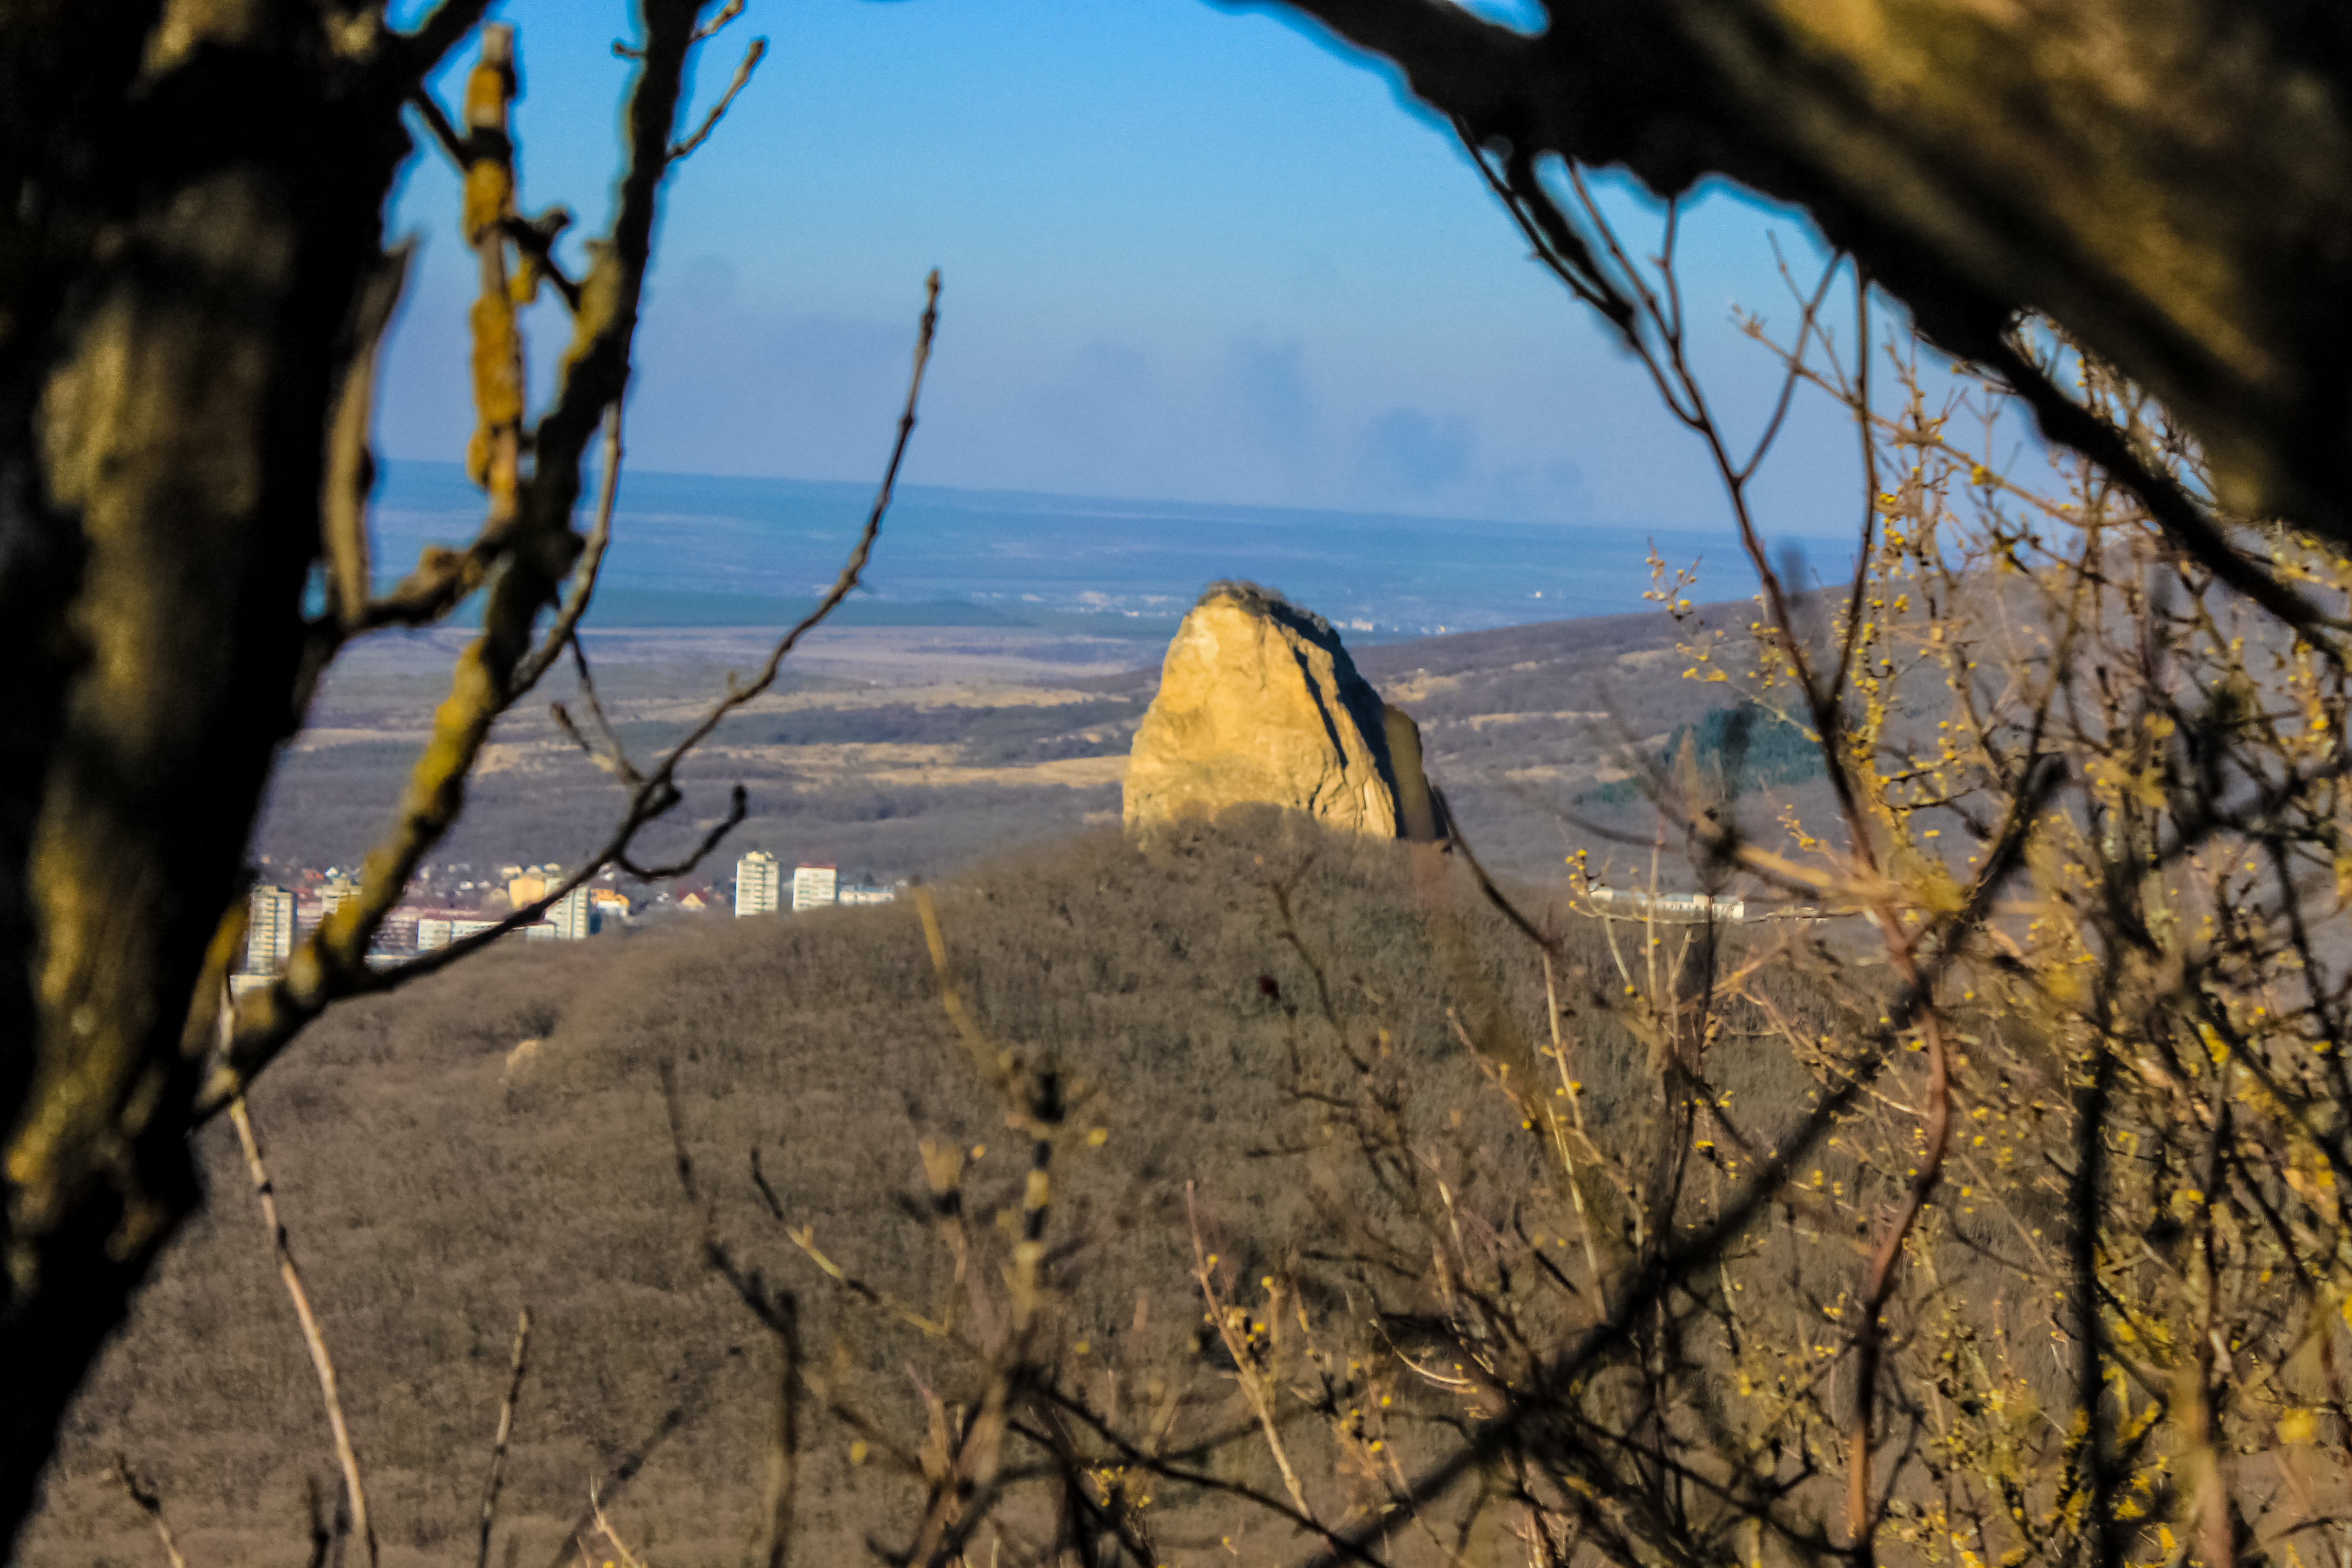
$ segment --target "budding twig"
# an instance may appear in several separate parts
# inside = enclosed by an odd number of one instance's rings
[[[1187,1216],[1193,1254],[1193,1276],[1209,1310],[1208,1315],[1236,1366],[1236,1377],[1251,1406],[1288,1493],[1299,1514],[1314,1523],[1316,1518],[1282,1437],[1274,1408],[1275,1379],[1264,1355],[1253,1342],[1246,1310],[1228,1306],[1215,1285],[1212,1258],[1205,1249],[1199,1221],[1194,1183],[1186,1181]]]

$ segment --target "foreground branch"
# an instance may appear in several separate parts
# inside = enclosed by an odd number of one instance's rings
[[[362,1540],[370,1568],[376,1564],[378,1551],[358,1458],[340,1396],[335,1368],[293,1254],[289,1234],[278,1213],[273,1184],[264,1162],[263,1152],[245,1100],[240,1096],[229,1107],[282,1281],[292,1304],[318,1381],[345,1489],[352,1531]]]
[[[515,188],[506,114],[513,86],[510,31],[493,28],[467,91],[468,238],[478,250],[483,288],[475,310],[478,427],[468,464],[490,496],[488,521],[473,549],[432,564],[428,597],[450,603],[500,562],[484,610],[484,633],[461,655],[429,742],[415,765],[393,830],[368,854],[359,895],[337,910],[298,948],[280,981],[245,998],[235,1036],[215,1059],[194,1109],[199,1122],[224,1109],[326,1005],[341,997],[386,989],[438,969],[540,918],[591,876],[615,866],[641,872],[631,854],[638,834],[681,802],[675,771],[727,715],[772,686],[784,656],[856,586],[887,506],[908,438],[936,322],[937,274],[929,282],[908,397],[880,496],[835,590],[775,647],[758,681],[732,691],[636,786],[615,832],[586,867],[544,898],[484,932],[386,972],[372,967],[367,953],[420,863],[455,822],[472,768],[495,723],[569,644],[591,599],[607,539],[620,455],[618,419],[661,182],[669,165],[683,69],[698,28],[699,0],[648,0],[646,37],[629,105],[630,155],[614,226],[585,281],[555,403],[530,433],[531,475],[521,475],[520,344],[502,262]],[[599,419],[605,425],[605,467],[593,529],[586,540],[570,531],[588,434]],[[531,647],[533,622],[558,595],[567,572],[573,577],[546,642]],[[740,792],[729,817],[679,868],[691,868],[741,816]]]
[[[514,1417],[527,1370],[531,1316],[528,1306],[520,1310],[510,1362],[510,1378],[500,1409],[479,1513],[477,1568],[487,1568],[506,1458],[513,1429]]]
[[[170,1568],[187,1568],[186,1561],[180,1551],[163,1513],[160,1497],[152,1483],[143,1482],[132,1474],[124,1457],[117,1454],[112,1462],[111,1475],[133,1503],[146,1514],[159,1539],[160,1544]]]

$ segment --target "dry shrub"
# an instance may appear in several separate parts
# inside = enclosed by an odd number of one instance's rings
[[[2347,1106],[2347,597],[2352,566],[2312,540],[2221,516],[2200,534],[2179,509],[2213,492],[2200,455],[2134,390],[2053,335],[2024,328],[2010,353],[2048,388],[2070,378],[2118,457],[2103,468],[2015,441],[2021,419],[2001,385],[1897,352],[1891,413],[1819,329],[1826,277],[1783,353],[1790,374],[1849,402],[1872,443],[1868,528],[1843,588],[1805,591],[1768,557],[1745,509],[1753,460],[1729,454],[1680,354],[1672,294],[1652,295],[1632,339],[1717,458],[1765,591],[1748,637],[1691,628],[1688,670],[1807,730],[1832,784],[1832,818],[1741,824],[1734,768],[1650,770],[1660,835],[1701,889],[1783,920],[1664,927],[1591,899],[1604,952],[1484,890],[1507,923],[1471,918],[1468,868],[1406,851],[1429,990],[1341,963],[1304,922],[1314,901],[1278,868],[1262,878],[1289,966],[1260,987],[1284,1018],[1291,1191],[1311,1194],[1307,1225],[1226,1201],[1197,1223],[1192,1266],[1222,1387],[1196,1426],[1118,1407],[1118,1383],[1022,1339],[993,1340],[963,1409],[1012,1408],[1003,1437],[968,1419],[911,1461],[927,1483],[917,1558],[943,1563],[978,1543],[1034,1562],[1152,1562],[1186,1549],[1329,1561],[1722,1562],[2229,1563],[2334,1549],[2344,1538]],[[1662,567],[1657,599],[1685,616],[1689,582]],[[1199,1150],[1201,1191],[1217,1197],[1231,1170]]]

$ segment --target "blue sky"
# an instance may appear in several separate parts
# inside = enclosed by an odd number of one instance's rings
[[[925,271],[937,265],[947,280],[939,355],[907,477],[917,483],[1675,529],[1721,527],[1724,509],[1696,445],[1672,423],[1636,369],[1538,268],[1449,136],[1408,105],[1387,74],[1277,13],[1187,0],[751,0],[748,15],[705,49],[696,101],[715,97],[751,36],[770,38],[768,60],[715,138],[676,173],[669,187],[628,423],[632,464],[677,472],[870,479],[886,452]],[[629,15],[612,0],[509,0],[497,13],[518,26],[525,94],[519,110],[525,205],[568,205],[591,232],[606,215],[627,67],[609,52]],[[455,231],[456,179],[437,157],[419,161],[402,187],[394,223],[425,242],[387,362],[380,438],[394,458],[456,458],[469,426],[462,329],[469,268]],[[1724,325],[1734,300],[1790,318],[1767,237],[1800,258],[1815,254],[1801,219],[1718,194],[1686,224],[1685,280],[1706,366],[1738,425],[1761,417],[1770,370]],[[1853,521],[1850,426],[1824,410],[1801,412],[1762,503],[1776,528],[1835,535]],[[551,352],[564,329],[548,308],[532,325],[536,348]],[[471,47],[439,85],[449,104]]]

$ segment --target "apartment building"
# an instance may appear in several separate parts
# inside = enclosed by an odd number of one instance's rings
[[[837,900],[837,870],[834,865],[816,865],[803,863],[796,868],[793,879],[793,910],[796,913],[814,909],[833,906]]]
[[[779,867],[773,856],[764,851],[753,850],[741,857],[737,863],[735,884],[734,913],[739,918],[774,912],[779,908],[780,895]],[[797,909],[797,877],[794,903]]]
[[[250,893],[246,973],[269,975],[282,971],[289,956],[296,934],[297,907],[294,894],[285,888],[269,885],[257,885]]]

